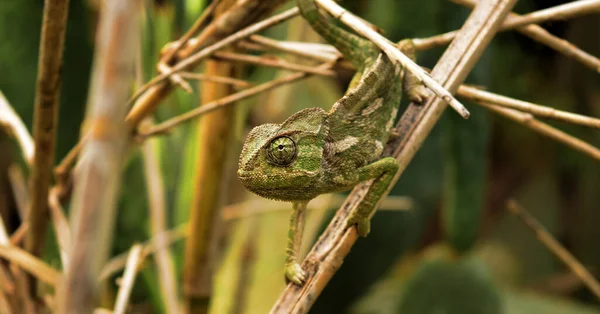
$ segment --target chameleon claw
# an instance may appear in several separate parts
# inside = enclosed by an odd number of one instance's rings
[[[353,214],[347,221],[347,227],[352,227],[350,226],[356,225],[357,232],[361,237],[365,237],[369,234],[370,230],[370,221],[368,217],[354,216]]]
[[[302,285],[306,280],[307,275],[305,271],[301,268],[300,264],[299,264],[295,262],[293,263],[287,264],[285,268],[285,273],[286,281],[290,281],[298,285]]]

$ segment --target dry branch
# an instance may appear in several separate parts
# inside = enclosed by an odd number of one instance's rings
[[[139,39],[139,17],[142,1],[105,0],[101,14],[98,29],[94,64],[86,120],[86,134],[77,171],[74,178],[75,184],[72,197],[70,219],[72,230],[72,252],[66,274],[57,298],[58,313],[91,313],[96,306],[99,294],[99,285],[98,276],[102,266],[105,262],[111,245],[116,203],[120,184],[122,165],[130,132],[124,120],[127,109],[124,105],[128,99],[135,72],[136,45]]]
[[[48,191],[51,182],[54,156],[59,104],[59,95],[61,83],[60,71],[62,63],[62,57],[69,4],[69,0],[45,0],[39,55],[36,90],[34,109],[33,134],[35,146],[34,159],[32,165],[29,185],[31,199],[30,208],[27,214],[27,220],[31,226],[27,235],[25,246],[28,251],[39,256],[43,247],[48,219],[48,209],[47,205]]]
[[[597,72],[600,72],[600,60],[584,51],[567,41],[559,38],[553,35],[538,25],[527,25],[525,26],[517,27],[516,30],[521,33],[567,56],[572,58]],[[454,2],[471,8],[478,4],[478,0],[450,0]],[[519,18],[519,15],[512,13],[506,18],[506,23],[512,23]]]
[[[516,16],[504,22],[499,31],[505,31],[514,29],[518,27],[533,24],[576,17],[582,15],[595,13],[600,10],[600,0],[584,0],[569,3],[534,12],[521,16]],[[456,35],[457,31],[452,31],[446,33],[426,38],[414,39],[417,50],[425,50],[430,49],[436,46],[447,45],[453,40]],[[456,3],[463,4],[463,2],[457,0]]]
[[[267,82],[222,98],[218,100],[207,103],[197,108],[163,122],[155,126],[150,127],[146,130],[140,130],[139,134],[144,137],[160,134],[164,134],[176,126],[182,123],[198,117],[204,114],[217,110],[241,100],[259,93],[267,91],[282,85],[291,83],[300,79],[308,77],[310,74],[303,72],[299,72]],[[316,68],[322,70],[330,67],[330,64],[324,64]]]
[[[566,249],[528,212],[515,200],[508,201],[506,206],[509,211],[517,216],[535,233],[538,240],[548,248],[553,254],[570,268],[572,272],[578,276],[586,285],[595,296],[600,300],[600,284],[596,278]]]
[[[477,103],[494,112],[528,127],[536,132],[562,143],[595,159],[596,160],[600,160],[600,150],[584,141],[583,141],[540,121],[536,120],[531,114],[522,112],[512,109],[505,108],[485,103]]]
[[[516,109],[520,111],[527,112],[537,116],[561,121],[573,124],[596,128],[600,128],[600,119],[563,111],[549,107],[543,106],[512,98],[492,93],[468,86],[464,85],[459,87],[457,94],[461,97],[466,98],[476,103],[486,103],[494,105]]]
[[[137,272],[139,263],[141,262],[141,245],[137,244],[131,247],[123,277],[120,284],[120,288],[118,292],[113,313],[116,314],[124,314],[126,310],[129,300]]]
[[[309,253],[302,265],[309,275],[307,282],[301,287],[293,284],[289,284],[273,307],[270,313],[306,313],[315,301],[338,268],[358,237],[355,227],[346,229],[344,222],[351,210],[361,202],[363,196],[370,186],[370,181],[355,187],[345,203],[338,211],[327,228]],[[497,1],[484,1],[472,13],[452,44],[444,54],[432,72],[432,76],[443,83],[444,88],[455,91],[470,71],[497,30],[503,19],[513,7],[515,0],[499,0]],[[399,161],[400,169],[394,180],[394,184],[422,144],[424,140],[440,117],[446,107],[446,103],[437,98],[432,98],[423,108],[411,104],[399,122],[402,136],[386,146],[387,155],[393,155]]]

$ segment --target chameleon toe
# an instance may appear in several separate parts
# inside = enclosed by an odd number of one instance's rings
[[[306,272],[302,270],[301,266],[297,263],[292,263],[294,264],[287,265],[285,269],[285,275],[288,280],[298,285],[302,285],[305,281],[306,279]]]

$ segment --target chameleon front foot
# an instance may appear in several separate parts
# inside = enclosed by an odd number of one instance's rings
[[[299,263],[294,262],[292,263],[286,264],[285,269],[285,275],[286,279],[298,285],[302,285],[306,280],[307,275],[306,274],[306,273],[301,267]]]
[[[356,224],[357,232],[361,237],[365,237],[369,234],[370,230],[370,220],[368,216],[364,216],[357,213],[352,213],[346,222],[346,227],[348,228]]]

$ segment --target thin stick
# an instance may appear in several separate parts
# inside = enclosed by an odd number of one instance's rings
[[[582,63],[586,66],[597,72],[600,72],[600,59],[597,58],[580,49],[566,40],[561,39],[551,34],[541,27],[537,25],[529,25],[525,26],[517,27],[517,31],[557,51]],[[451,0],[454,2],[471,8],[478,4],[478,0]],[[505,21],[511,22],[520,16],[511,12]]]
[[[583,281],[594,295],[600,300],[600,284],[588,270],[544,228],[545,227],[541,224],[514,199],[508,201],[506,206],[509,211],[519,217],[535,234],[539,241],[543,244],[576,275]]]
[[[0,90],[0,127],[4,128],[7,134],[15,137],[21,149],[22,155],[27,164],[31,166],[34,154],[34,142],[26,127],[18,115],[10,105],[2,92]]]
[[[279,51],[290,53],[295,55],[317,60],[323,62],[333,62],[340,58],[341,54],[331,45],[317,43],[289,42],[284,42],[257,35],[252,35],[248,38],[253,42],[254,42],[266,47]],[[309,44],[312,49],[306,49]]]
[[[130,250],[130,251],[120,288],[118,292],[113,313],[116,314],[124,314],[126,310],[134,283],[137,272],[138,266],[141,261],[141,257],[142,247],[138,244],[134,244]]]
[[[136,91],[128,103],[128,107],[139,97],[146,92],[149,88],[162,82],[171,75],[198,64],[198,62],[211,55],[215,52],[228,46],[253,34],[275,25],[283,22],[298,15],[299,11],[296,7],[247,27],[188,57],[179,62],[168,71],[157,76]],[[143,115],[146,114],[146,109],[134,106],[127,116],[126,121],[133,122],[140,121]]]
[[[597,148],[585,142],[566,133],[537,120],[530,114],[521,112],[513,109],[504,108],[486,103],[477,103],[480,105],[494,112],[510,119],[524,125],[541,134],[564,144],[593,158],[596,160],[600,160],[600,150]]]
[[[71,254],[71,234],[70,227],[59,200],[59,194],[60,188],[56,186],[50,189],[48,202],[49,204],[50,212],[56,235],[60,251],[61,261],[64,269],[68,269],[69,263],[69,258]]]
[[[304,72],[312,74],[327,76],[335,76],[336,74],[332,69],[321,69],[310,66],[301,65],[270,57],[260,56],[255,56],[229,52],[215,52],[212,58],[225,61],[234,61],[247,63],[283,69],[287,70]]]
[[[9,180],[13,193],[17,206],[19,216],[23,221],[27,216],[27,211],[29,207],[30,200],[24,177],[23,172],[19,166],[15,164],[11,164],[8,169],[8,176]]]
[[[406,56],[394,45],[388,40],[366,25],[359,19],[347,11],[331,0],[314,0],[319,4],[334,17],[342,22],[360,34],[374,43],[388,55],[393,62],[399,63],[418,78],[421,82],[439,97],[445,101],[464,118],[469,118],[469,111],[445,89],[439,83],[433,79],[419,66]]]
[[[12,246],[0,245],[0,257],[18,266],[32,275],[41,281],[52,286],[55,286],[60,276],[59,272],[33,255],[17,247]]]
[[[52,174],[58,116],[59,98],[61,82],[60,70],[62,63],[62,58],[69,3],[69,0],[45,0],[40,46],[34,111],[33,134],[35,145],[34,161],[31,168],[30,185],[31,206],[27,218],[31,227],[27,236],[25,246],[27,250],[35,255],[40,256],[46,234],[48,211],[47,204],[49,187]]]
[[[561,20],[598,12],[600,8],[600,0],[581,0],[534,12],[521,16],[515,16],[505,21],[501,27],[500,31],[505,31],[514,29],[523,26],[556,20]],[[425,50],[430,49],[436,46],[447,45],[453,40],[456,35],[457,31],[453,31],[427,38],[412,39],[416,46],[417,50]],[[458,3],[465,4],[459,1],[454,1]]]
[[[341,264],[358,237],[355,227],[346,228],[346,221],[351,211],[359,205],[370,188],[370,182],[364,182],[355,187],[310,251],[302,265],[309,276],[302,288],[292,283],[288,285],[272,308],[270,313],[306,313],[318,297]],[[498,1],[485,1],[475,9],[467,20],[453,44],[449,47],[433,70],[432,77],[444,82],[444,86],[451,91],[456,90],[473,67],[505,17],[513,7],[516,0],[502,0]],[[446,103],[434,96],[424,105],[411,104],[403,115],[397,128],[403,130],[402,136],[389,142],[384,151],[385,156],[393,156],[398,160],[400,168],[390,186],[393,186],[404,171],[446,108]]]
[[[245,88],[252,86],[252,83],[244,80],[223,76],[219,76],[207,75],[199,73],[181,72],[180,76],[187,79],[192,79],[196,80],[207,81],[217,83],[228,84],[232,85],[236,87]]]
[[[218,109],[262,92],[267,91],[282,85],[291,83],[298,80],[306,77],[311,74],[303,72],[299,72],[280,78],[276,79],[222,98],[216,101],[210,102],[188,112],[165,121],[144,131],[140,131],[140,135],[144,137],[160,134],[164,134],[174,127],[182,123],[198,117],[207,113]],[[324,64],[318,67],[320,69],[324,69],[331,66],[328,64]]]
[[[163,178],[157,154],[158,147],[156,141],[152,139],[143,143],[142,148],[145,175],[147,184],[147,194],[150,211],[152,236],[156,237],[154,258],[158,269],[158,276],[160,284],[160,289],[167,313],[175,314],[180,312],[178,301],[176,279],[174,271],[174,264],[168,244],[168,240],[164,232],[167,228],[167,224]],[[146,120],[150,123],[150,120]]]
[[[461,85],[458,90],[457,95],[465,98],[477,103],[486,103],[499,106],[507,107],[530,113],[537,116],[553,119],[579,125],[595,128],[600,128],[600,119],[563,111],[548,107],[515,99],[481,90],[474,87],[463,85]]]

